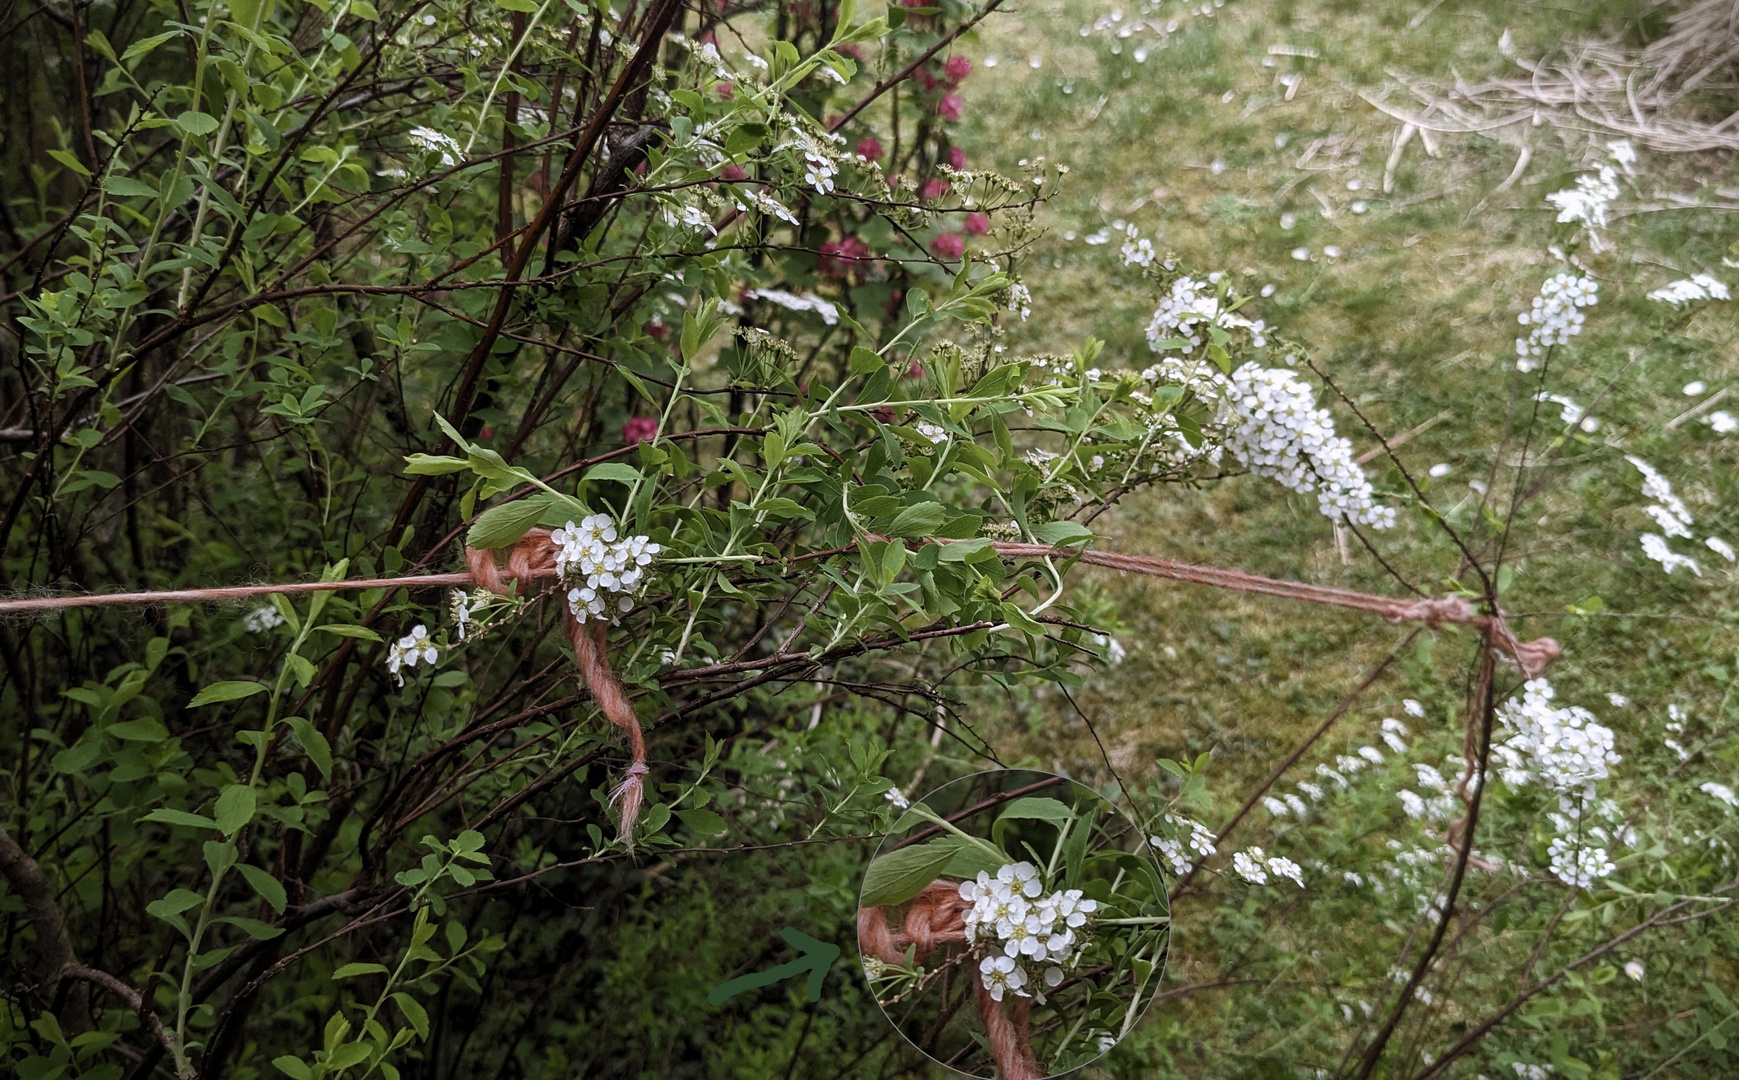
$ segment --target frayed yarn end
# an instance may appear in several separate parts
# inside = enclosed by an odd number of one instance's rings
[[[620,805],[619,827],[620,837],[630,852],[633,850],[633,839],[634,827],[644,801],[643,778],[649,770],[643,761],[636,761],[629,766],[622,780],[612,792],[609,801],[612,806]]]

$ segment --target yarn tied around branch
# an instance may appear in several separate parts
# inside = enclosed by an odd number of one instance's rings
[[[937,879],[927,886],[909,903],[900,932],[890,928],[883,907],[860,907],[858,918],[860,953],[890,964],[905,964],[905,949],[912,948],[914,961],[923,962],[947,944],[967,945],[964,916],[970,905],[960,894],[958,884]],[[1007,1008],[990,994],[975,969],[970,972],[977,1011],[984,1026],[992,1056],[1005,1080],[1040,1080],[1045,1074],[1037,1062],[1031,1045],[1030,1024],[1031,999],[1015,997]]]
[[[599,619],[581,624],[566,601],[561,604],[563,621],[581,677],[604,717],[622,731],[628,742],[632,761],[610,796],[610,804],[618,807],[620,836],[631,851],[634,825],[644,802],[643,779],[647,773],[645,741],[634,707],[610,664],[606,644],[608,623]],[[509,595],[517,583],[522,591],[538,578],[556,576],[556,553],[549,529],[534,528],[507,551],[506,572],[497,564],[495,550],[466,547],[465,553],[472,580],[478,586],[498,595]]]

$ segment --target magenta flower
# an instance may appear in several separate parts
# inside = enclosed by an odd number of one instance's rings
[[[948,58],[943,65],[943,71],[950,86],[956,86],[970,74],[972,67],[970,60],[962,56],[955,55]]]
[[[989,231],[990,222],[987,214],[981,212],[968,214],[965,219],[964,229],[967,234],[977,236],[984,235]]]
[[[747,179],[748,175],[745,169],[740,165],[733,163],[727,165],[720,171],[719,178],[724,181],[739,181]]]
[[[870,137],[866,137],[857,144],[856,153],[867,160],[876,161],[883,155],[884,149],[877,139]]]
[[[950,189],[947,182],[938,178],[927,181],[921,189],[920,196],[923,200],[928,201],[938,199],[946,195]]]
[[[957,146],[950,146],[947,152],[947,161],[951,168],[958,170],[965,170],[968,161],[963,151]]]
[[[625,443],[637,443],[651,441],[657,437],[660,422],[655,418],[649,417],[632,417],[624,423],[622,431],[622,438]]]
[[[729,81],[716,84],[714,89],[718,97],[723,100],[731,100],[734,95],[734,85]]]
[[[949,122],[956,122],[962,117],[964,102],[960,95],[952,92],[944,93],[937,107],[938,116],[943,120]]]
[[[946,233],[935,238],[930,245],[932,253],[944,261],[954,261],[961,257],[965,248],[965,239],[960,233]]]

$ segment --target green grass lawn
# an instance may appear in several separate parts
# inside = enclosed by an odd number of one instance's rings
[[[1419,77],[1444,85],[1519,71],[1498,45],[1506,30],[1522,59],[1594,35],[1636,35],[1649,5],[1443,2],[1136,4],[1025,2],[991,21],[962,51],[974,61],[961,137],[972,164],[1011,173],[1038,155],[1070,167],[1061,192],[1040,213],[1046,231],[1026,257],[1035,310],[1010,347],[1060,352],[1090,333],[1107,340],[1104,367],[1140,369],[1152,361],[1142,334],[1157,294],[1117,253],[1129,224],[1193,272],[1226,271],[1249,293],[1273,285],[1254,313],[1305,347],[1388,437],[1425,427],[1398,451],[1415,477],[1446,464],[1428,494],[1454,525],[1473,525],[1479,500],[1468,481],[1490,482],[1499,512],[1508,507],[1535,386],[1514,371],[1516,319],[1557,265],[1549,194],[1604,157],[1605,134],[1544,123],[1410,140],[1387,170],[1400,122],[1372,104],[1419,112],[1402,80]],[[1556,636],[1566,653],[1550,673],[1563,699],[1587,705],[1619,733],[1626,805],[1668,811],[1661,774],[1680,763],[1660,746],[1670,703],[1686,708],[1711,749],[1691,767],[1735,772],[1726,709],[1736,643],[1729,564],[1707,552],[1703,578],[1667,577],[1637,549],[1648,523],[1626,451],[1666,469],[1707,533],[1739,532],[1731,440],[1674,417],[1701,399],[1680,393],[1689,381],[1722,388],[1735,372],[1735,317],[1721,304],[1679,317],[1643,295],[1673,279],[1721,268],[1739,231],[1730,212],[1666,206],[1670,192],[1706,200],[1735,177],[1731,159],[1656,154],[1644,149],[1611,231],[1617,252],[1582,257],[1601,282],[1600,305],[1544,385],[1596,411],[1601,426],[1551,449],[1561,463],[1520,508],[1505,559],[1514,575],[1505,599],[1521,637]],[[1214,753],[1203,819],[1212,827],[1410,631],[1356,614],[1099,573],[1094,584],[1117,607],[1128,660],[1089,680],[1076,705],[1050,698],[1013,738],[1029,763],[1135,787],[1156,772],[1155,758]],[[1169,1060],[1186,1075],[1303,1075],[1334,1066],[1356,1024],[1311,997],[1379,1000],[1384,972],[1414,924],[1366,910],[1319,871],[1315,888],[1282,904],[1238,897],[1229,883],[1180,903],[1170,986],[1244,981],[1180,995],[1155,1007],[1141,1037],[1107,1061],[1108,1076]],[[1402,588],[1352,536],[1338,535],[1314,504],[1263,479],[1241,476],[1193,490],[1169,487],[1137,494],[1098,525],[1114,548],[1398,595]],[[1409,696],[1427,704],[1411,760],[1428,762],[1456,752],[1475,651],[1470,635],[1427,634],[1295,771],[1374,740],[1378,722]],[[1375,544],[1399,576],[1431,592],[1465,571],[1453,545],[1415,514]],[[1473,987],[1464,1009],[1439,1001],[1407,1035],[1414,1062],[1506,994],[1451,964]],[[1391,796],[1342,829],[1379,843],[1386,828],[1408,824]],[[1288,849],[1285,823],[1257,811],[1234,842]],[[1568,1051],[1591,1061],[1622,1038],[1569,1024]],[[1345,405],[1323,398],[1359,452],[1378,448]],[[1529,458],[1567,430],[1548,403]],[[1301,832],[1292,842],[1333,865],[1323,839]],[[1597,595],[1605,606],[1596,616],[1570,617],[1563,610]],[[1333,941],[1290,936],[1304,926],[1340,929]],[[1519,179],[1502,191],[1525,145],[1531,158]],[[1251,927],[1261,927],[1265,948],[1239,943]],[[1490,934],[1485,949],[1530,948]],[[1628,710],[1608,706],[1607,692],[1631,698]],[[1412,775],[1396,761],[1395,788]]]

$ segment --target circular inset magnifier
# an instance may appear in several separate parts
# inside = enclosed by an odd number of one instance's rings
[[[872,991],[890,1022],[917,1048],[951,1070],[973,1076],[1033,1080],[1077,1070],[1108,1051],[1137,1024],[1159,988],[1169,950],[1170,920],[1166,885],[1135,824],[1098,793],[1064,777],[1032,770],[995,770],[954,780],[913,803],[880,845],[866,873],[860,898],[858,946]]]

